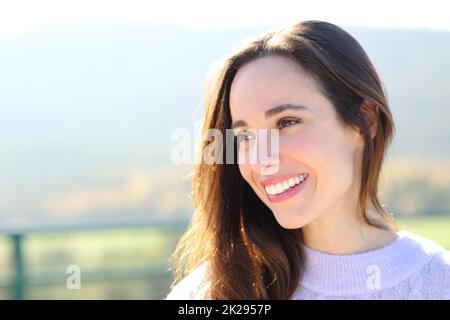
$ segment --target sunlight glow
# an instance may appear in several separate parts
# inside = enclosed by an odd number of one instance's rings
[[[283,25],[296,21],[308,19],[326,20],[337,24],[376,27],[421,28],[443,30],[450,30],[449,7],[448,1],[436,0],[420,1],[416,0],[400,1],[379,0],[375,2],[352,0],[329,1],[325,0],[308,1],[298,0],[259,1],[253,0],[229,0],[225,1],[205,0],[162,0],[158,1],[130,0],[42,0],[38,1],[28,0],[0,0],[0,37],[14,37],[41,28],[79,24],[88,21],[118,21],[136,23],[170,23],[193,29],[214,28],[225,28],[260,25],[265,26]]]

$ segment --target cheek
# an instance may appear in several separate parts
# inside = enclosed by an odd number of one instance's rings
[[[350,183],[353,178],[354,154],[349,149],[348,144],[344,143],[338,135],[326,134],[327,131],[312,131],[305,131],[295,136],[286,137],[280,144],[283,153],[292,160],[299,162],[303,169],[308,170],[316,176],[318,188],[336,184],[340,186]]]
[[[292,160],[297,161],[308,167],[302,169],[313,169],[318,165],[318,161],[321,157],[320,155],[324,150],[318,146],[323,145],[319,137],[313,134],[307,132],[303,132],[296,135],[288,136],[280,138],[280,153]]]
[[[252,184],[252,170],[250,165],[248,164],[239,164],[239,170],[241,174],[244,179],[245,180],[250,184]]]

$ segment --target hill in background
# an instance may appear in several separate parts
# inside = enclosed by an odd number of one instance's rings
[[[77,27],[54,29],[42,29],[24,36],[0,41],[0,146],[0,219],[6,223],[15,219],[39,219],[60,217],[97,216],[108,217],[127,214],[131,216],[190,214],[189,179],[180,180],[190,171],[189,167],[174,168],[170,163],[171,133],[177,128],[193,129],[193,123],[200,118],[204,80],[209,65],[229,52],[234,45],[263,31],[263,27],[208,31],[185,30],[169,26],[120,24],[90,24]],[[397,131],[389,156],[391,181],[385,189],[384,198],[393,211],[415,214],[425,212],[450,212],[450,180],[448,176],[450,159],[450,33],[413,30],[393,30],[346,28],[363,45],[379,73],[386,88],[396,123]]]

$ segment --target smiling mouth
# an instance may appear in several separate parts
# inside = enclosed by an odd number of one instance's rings
[[[267,184],[264,188],[267,194],[272,196],[281,194],[288,191],[289,190],[302,183],[308,178],[308,174],[304,173],[284,180],[277,183],[271,184]]]
[[[301,174],[293,175],[282,180],[276,179],[270,179],[276,181],[270,181],[270,180],[263,184],[265,191],[269,201],[273,202],[277,202],[285,200],[293,196],[302,190],[309,176],[306,172]]]

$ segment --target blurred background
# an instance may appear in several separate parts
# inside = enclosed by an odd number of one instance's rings
[[[351,33],[364,47],[379,73],[386,88],[397,127],[397,132],[382,175],[381,197],[388,211],[393,212],[400,226],[430,238],[450,249],[450,24],[445,1],[379,1],[375,3],[359,1],[112,1],[49,1],[0,1],[0,299],[160,299],[166,296],[172,281],[168,259],[193,212],[190,196],[190,165],[177,165],[171,162],[172,134],[176,129],[188,129],[194,139],[194,125],[201,117],[204,82],[208,68],[238,44],[270,27],[280,26],[307,19],[325,20],[339,25]],[[81,271],[81,288],[72,288],[67,279],[74,275],[67,268],[74,265]]]

